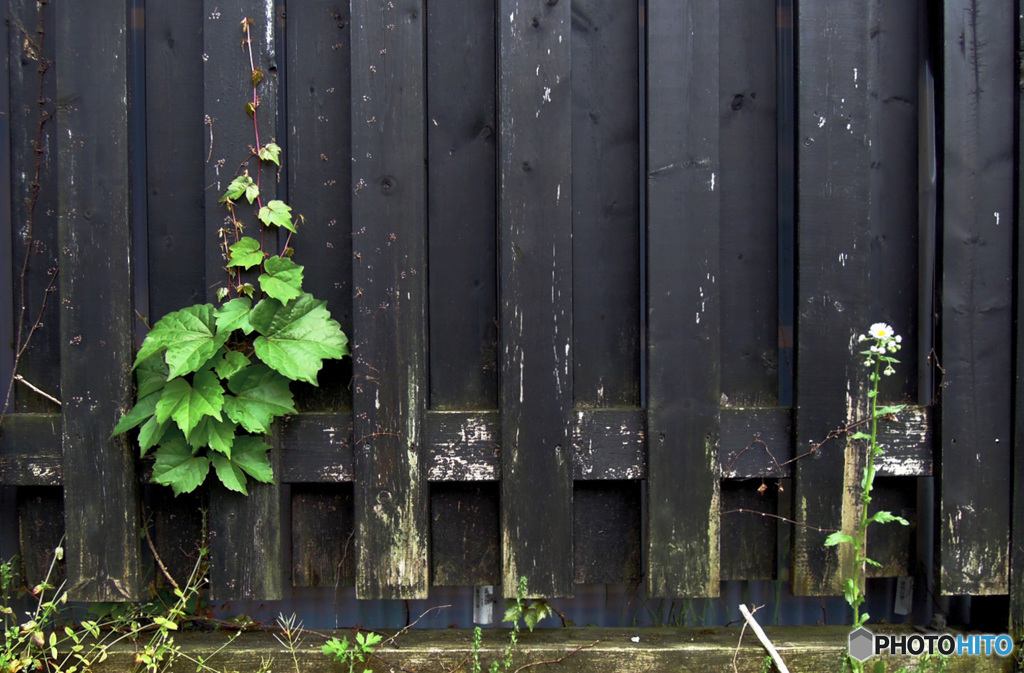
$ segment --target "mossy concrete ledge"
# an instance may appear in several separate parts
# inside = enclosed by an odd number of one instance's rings
[[[643,671],[731,673],[762,673],[766,653],[749,628],[737,653],[740,627],[704,629],[690,628],[625,629],[593,628],[538,629],[532,633],[521,633],[511,671],[526,670],[548,673],[577,672],[613,673]],[[414,630],[399,635],[396,646],[384,646],[366,666],[377,673],[448,673],[472,671],[471,651],[472,631],[463,630]],[[765,630],[792,673],[841,673],[849,627],[778,627]],[[243,633],[237,640],[207,662],[219,670],[246,673],[256,672],[272,658],[274,673],[295,671],[291,655],[270,633]],[[340,673],[348,668],[325,658],[319,648],[328,637],[352,636],[352,630],[305,633],[296,654],[302,673]],[[946,673],[1011,673],[1013,658],[952,656],[946,661]],[[185,633],[176,634],[176,644],[191,657],[208,656],[227,642],[228,633]],[[129,645],[112,650],[108,659],[93,669],[97,673],[121,673],[132,669],[136,649]],[[486,630],[479,660],[485,672],[493,659],[500,657],[507,640],[507,630]],[[914,657],[885,657],[888,673],[895,673],[901,665],[916,671]],[[183,659],[170,670],[177,673],[194,672],[196,664]]]

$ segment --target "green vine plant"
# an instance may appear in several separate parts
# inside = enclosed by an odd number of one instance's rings
[[[527,627],[531,633],[538,622],[554,615],[553,605],[543,599],[525,599],[528,589],[526,576],[520,578],[517,588],[516,596],[505,601],[506,610],[502,622],[511,624],[507,641],[500,658],[491,662],[488,673],[498,673],[511,670],[514,659],[514,653],[518,643],[521,620]],[[482,646],[482,628],[474,627],[471,656],[473,673],[481,673],[480,651]]]
[[[226,283],[216,290],[220,305],[199,304],[165,315],[150,329],[136,357],[137,403],[115,426],[114,436],[137,427],[141,455],[154,452],[153,482],[171,487],[176,495],[193,491],[205,481],[212,467],[223,486],[246,495],[248,478],[267,483],[274,481],[265,438],[277,418],[296,412],[289,382],[302,381],[315,385],[324,359],[339,359],[349,354],[348,339],[322,302],[302,289],[303,267],[293,262],[290,242],[298,224],[287,204],[275,198],[264,203],[260,185],[260,168],[271,164],[280,168],[280,147],[272,141],[261,145],[256,112],[260,104],[258,89],[264,73],[253,65],[251,19],[244,19],[242,27],[251,70],[252,96],[245,109],[252,118],[255,144],[219,201],[227,209],[226,225],[218,232],[225,262]],[[246,211],[254,212],[258,237],[246,235]],[[290,232],[279,252],[271,250],[280,228]],[[254,162],[255,181],[248,171]]]
[[[868,529],[871,524],[897,523],[906,526],[908,521],[887,511],[881,510],[868,514],[876,471],[875,461],[883,452],[877,441],[879,419],[892,417],[902,411],[906,405],[878,406],[879,384],[883,375],[891,375],[895,371],[893,365],[899,362],[893,355],[900,350],[902,339],[887,323],[874,323],[867,333],[859,336],[858,343],[866,344],[866,350],[859,351],[864,357],[864,365],[870,370],[868,395],[870,408],[870,432],[856,431],[849,436],[852,441],[867,440],[867,454],[861,484],[860,500],[862,505],[857,528],[853,535],[843,531],[834,532],[826,538],[825,546],[850,545],[854,553],[854,576],[844,578],[843,586],[844,596],[853,613],[853,626],[856,630],[869,620],[869,613],[860,611],[866,597],[863,590],[867,563],[880,568],[880,563],[866,556],[866,542]],[[864,669],[864,664],[850,658],[849,662],[854,673],[861,673]]]

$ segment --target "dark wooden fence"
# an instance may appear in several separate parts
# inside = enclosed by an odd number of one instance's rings
[[[866,416],[866,376],[853,340],[874,321],[889,321],[905,339],[898,374],[885,380],[884,398],[913,405],[884,428],[887,451],[874,504],[911,518],[915,526],[873,529],[870,546],[881,577],[914,574],[918,534],[935,526],[939,589],[950,594],[1012,595],[1020,620],[1024,585],[1010,569],[1024,567],[1024,500],[1011,486],[1024,481],[1019,414],[1018,247],[1019,196],[1017,12],[1008,0],[883,3],[869,0],[767,1],[646,0],[353,1],[243,2],[7,1],[8,64],[0,90],[9,153],[4,172],[2,329],[17,344],[41,311],[0,436],[6,536],[18,541],[31,578],[66,529],[67,574],[77,600],[121,600],[139,597],[147,551],[138,533],[145,517],[163,559],[180,573],[208,515],[213,596],[276,599],[287,587],[352,585],[361,598],[425,597],[431,585],[502,584],[507,592],[525,575],[532,595],[569,596],[577,583],[645,582],[654,596],[715,596],[724,579],[788,578],[797,595],[837,594],[843,558],[821,543],[857,511],[858,452],[838,429]],[[242,497],[218,487],[177,499],[145,483],[145,465],[111,428],[133,397],[129,363],[147,320],[212,296],[222,263],[215,233],[225,216],[217,200],[250,146],[248,60],[239,45],[242,18],[254,18],[263,123],[285,150],[275,191],[307,219],[294,243],[311,292],[324,299],[355,345],[352,361],[327,367],[273,436],[276,482]],[[919,491],[927,496],[934,476],[935,521],[918,518]],[[2,374],[7,381],[16,353],[4,343]]]

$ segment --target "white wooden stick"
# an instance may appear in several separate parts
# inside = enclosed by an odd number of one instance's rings
[[[740,604],[739,608],[746,621],[751,627],[760,641],[774,661],[779,673],[789,673],[788,669],[782,659],[778,652],[766,635],[749,610],[744,604]]]

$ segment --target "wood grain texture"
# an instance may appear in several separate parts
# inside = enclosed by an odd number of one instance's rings
[[[942,470],[940,480],[940,588],[944,594],[1005,594],[1009,588],[1010,481],[1005,477],[1011,468],[1012,407],[1008,404],[1012,394],[1013,252],[1013,119],[1007,112],[1013,108],[1015,73],[1013,59],[1005,56],[1014,50],[1014,9],[1009,3],[949,1],[944,6],[944,110],[942,279],[943,321],[941,328],[942,362],[945,372],[942,395]]]
[[[133,449],[123,437],[109,437],[119,417],[131,404],[132,381],[129,367],[134,356],[131,242],[129,208],[126,5],[87,1],[57,6],[57,59],[61,64],[57,77],[58,122],[62,130],[57,141],[60,178],[59,192],[61,382],[64,472],[77,477],[64,483],[67,529],[68,593],[72,600],[123,601],[141,598],[138,492]],[[88,276],[89,285],[79,282]]]
[[[425,3],[410,2],[352,5],[351,65],[353,268],[354,439],[356,488],[355,499],[357,563],[356,591],[359,598],[426,598],[429,580],[428,494],[425,477],[424,415],[428,393],[426,377],[426,268]]]
[[[203,4],[199,2],[181,3],[174,0],[149,0],[145,9],[146,51],[146,156],[149,253],[150,315],[145,316],[150,326],[164,314],[207,300],[205,265],[194,262],[205,258],[208,231],[204,228],[206,199],[204,165],[209,149],[211,129],[219,133],[219,124],[204,124],[203,33],[196,28],[203,24]],[[225,137],[217,139],[217,144],[229,142]]]
[[[19,363],[18,372],[30,383],[60,399],[60,358],[61,348],[59,298],[54,290],[47,296],[46,287],[58,288],[54,276],[59,268],[58,218],[59,196],[58,171],[57,69],[52,65],[56,60],[58,41],[55,6],[24,0],[9,2],[9,47],[8,90],[12,98],[8,122],[9,156],[9,197],[11,224],[9,236],[0,240],[11,263],[1,267],[11,283],[7,296],[11,303],[11,328],[4,332],[4,350],[11,356],[7,339],[16,342],[15,331],[20,329],[22,345],[38,317],[40,323]],[[12,391],[9,411],[38,412],[57,412],[59,407],[25,386],[16,384]],[[10,378],[5,376],[3,387],[5,396]]]
[[[290,3],[285,24],[287,52],[284,56],[287,75],[282,93],[287,113],[285,141],[288,204],[304,218],[291,242],[295,250],[294,261],[304,267],[303,287],[306,291],[325,301],[333,319],[339,322],[345,334],[352,336],[352,316],[351,135],[350,110],[351,86],[349,74],[351,26],[348,2],[333,0],[328,2]],[[334,411],[351,409],[352,360],[327,360],[318,376],[318,386],[294,384],[297,408],[301,411]]]
[[[1015,405],[1013,418],[1014,438],[1012,461],[1013,478],[1011,520],[1010,581],[1009,593],[1010,603],[1009,627],[1011,635],[1018,640],[1024,635],[1024,544],[1012,544],[1024,540],[1024,405]],[[1018,115],[1015,121],[1018,141],[1016,159],[1017,223],[1024,221],[1024,199],[1019,198],[1024,192],[1024,154],[1021,153],[1019,139],[1024,131],[1024,105],[1019,104],[1024,90],[1024,80],[1018,79],[1016,89]],[[1016,252],[1017,269],[1015,318],[1018,325],[1024,324],[1024,275],[1018,271],[1024,267],[1024,237],[1018,236]],[[1015,334],[1015,367],[1014,393],[1017,400],[1024,400],[1024,330],[1018,329]],[[1024,53],[1024,12],[1018,15],[1018,53]]]
[[[514,596],[520,577],[526,577],[529,596],[570,596],[573,592],[572,548],[571,415],[573,400],[572,351],[572,223],[573,185],[569,178],[571,162],[571,2],[542,3],[519,0],[502,0],[499,4],[498,41],[499,197],[499,285],[501,336],[502,512],[503,594]]]
[[[496,201],[497,135],[495,69],[495,3],[467,3],[456,0],[437,0],[427,4],[427,100],[429,257],[432,261],[429,277],[430,408],[440,410],[468,409],[484,410],[498,407],[497,208]]]
[[[647,4],[648,98],[647,154],[648,390],[647,588],[652,597],[717,596],[719,584],[719,488],[717,464],[720,394],[720,339],[719,238],[720,234],[719,163],[719,4],[655,0]],[[681,265],[679,256],[685,249],[691,261]],[[685,487],[680,488],[679,475],[686,475]]]
[[[873,322],[889,322],[904,339],[895,376],[885,378],[879,396],[884,402],[916,398],[917,366],[917,297],[908,288],[917,288],[917,92],[919,29],[916,5],[866,2],[825,2],[803,5],[797,13],[798,73],[797,125],[798,153],[797,305],[796,454],[800,454],[821,443],[831,432],[868,416],[867,376],[857,339]],[[860,509],[859,497],[847,485],[859,483],[863,447],[831,438],[815,456],[795,463],[794,513],[797,521],[824,528],[852,530]],[[825,534],[803,525],[794,529],[792,584],[797,595],[840,594],[841,578],[853,571],[850,546],[824,548]]]

